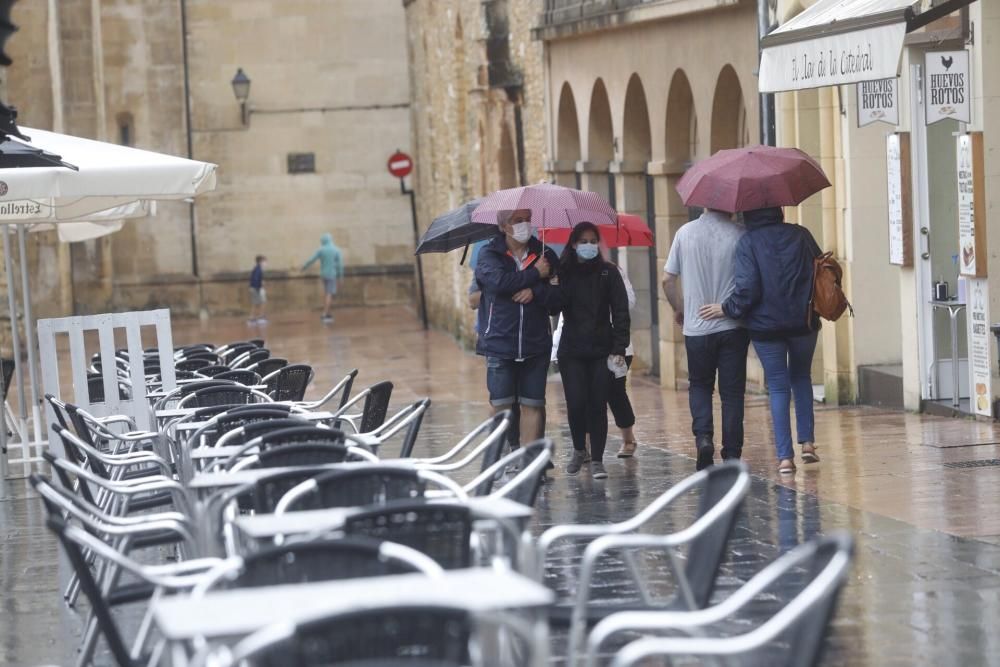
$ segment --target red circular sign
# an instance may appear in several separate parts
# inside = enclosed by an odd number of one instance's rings
[[[389,157],[387,165],[389,173],[395,177],[402,178],[410,174],[413,168],[413,162],[409,155],[399,151]]]

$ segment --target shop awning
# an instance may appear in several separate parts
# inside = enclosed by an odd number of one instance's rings
[[[820,0],[818,2],[767,35],[761,42],[762,49],[758,87],[762,93],[797,90],[897,77],[905,34],[970,4],[974,0],[949,0],[921,13],[916,13],[921,0]]]

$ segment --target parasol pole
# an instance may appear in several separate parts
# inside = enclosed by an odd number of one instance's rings
[[[42,442],[41,423],[39,408],[40,397],[38,391],[37,352],[31,303],[31,295],[28,268],[28,259],[26,249],[26,231],[24,225],[18,225],[17,229],[20,260],[23,306],[24,310],[25,344],[28,354],[30,387],[31,391],[31,409],[35,443]],[[25,458],[29,455],[28,443],[25,443]]]

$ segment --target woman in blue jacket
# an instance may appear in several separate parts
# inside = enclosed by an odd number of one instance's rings
[[[795,469],[790,413],[791,400],[794,396],[798,441],[802,447],[802,462],[807,463],[819,462],[815,446],[811,368],[820,326],[818,317],[811,308],[815,258],[820,254],[820,248],[806,227],[785,223],[781,208],[766,208],[743,212],[747,232],[737,245],[734,291],[724,303],[704,306],[700,313],[703,318],[729,317],[744,322],[764,370],[768,390],[780,473],[793,474]]]

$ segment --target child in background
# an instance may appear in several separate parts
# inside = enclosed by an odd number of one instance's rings
[[[263,312],[266,301],[266,293],[263,286],[263,271],[266,265],[266,257],[262,255],[258,255],[255,259],[255,265],[250,275],[249,288],[250,292],[251,308],[248,324],[266,324],[267,320]]]

